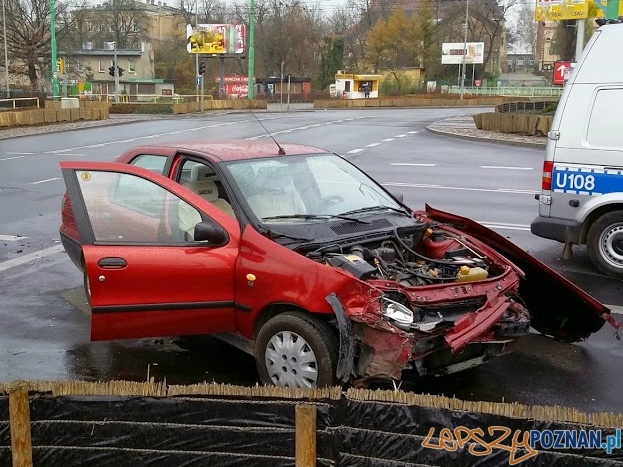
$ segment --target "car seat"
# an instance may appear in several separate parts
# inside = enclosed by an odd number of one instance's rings
[[[302,214],[306,214],[306,208],[297,190],[293,180],[290,168],[286,167],[287,168],[273,169],[269,175],[265,177],[260,186],[257,193],[249,197],[247,201],[254,213],[259,219],[281,215]]]
[[[183,186],[198,194],[222,211],[235,218],[235,214],[229,202],[220,197],[217,182],[212,178],[216,177],[216,173],[211,171],[208,167],[202,164],[197,164],[191,168],[191,181],[183,183]]]

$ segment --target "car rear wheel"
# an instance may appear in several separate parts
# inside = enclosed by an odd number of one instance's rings
[[[615,211],[606,214],[598,218],[592,225],[589,230],[587,237],[587,247],[590,259],[599,270],[605,274],[619,278],[623,278],[623,211]]]
[[[336,371],[338,355],[338,339],[327,324],[302,312],[287,312],[278,315],[269,320],[259,331],[256,342],[256,360],[259,374],[262,381],[267,384],[283,387],[298,387],[307,388],[333,386],[336,382]]]

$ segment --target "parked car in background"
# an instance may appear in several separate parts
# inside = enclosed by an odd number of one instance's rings
[[[112,162],[60,162],[67,190],[63,203],[61,237],[66,251],[82,273],[92,312],[92,340],[107,340],[211,333],[254,355],[263,383],[292,387],[326,386],[342,382],[401,378],[404,369],[413,368],[421,375],[441,375],[465,369],[507,352],[515,341],[528,333],[530,327],[567,342],[586,338],[611,317],[604,306],[498,234],[470,220],[429,208],[415,212],[358,168],[337,154],[309,146],[253,141],[202,141],[135,147]]]

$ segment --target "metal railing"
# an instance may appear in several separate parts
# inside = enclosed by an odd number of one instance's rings
[[[465,94],[470,95],[497,96],[516,96],[539,97],[558,97],[562,95],[563,89],[562,87],[465,87]],[[449,89],[449,93],[457,94],[460,93],[460,86],[451,86]]]
[[[40,108],[39,99],[38,97],[20,97],[18,98],[14,98],[0,99],[0,109],[8,109],[27,108],[31,107],[35,108]],[[27,105],[21,105],[25,103]]]

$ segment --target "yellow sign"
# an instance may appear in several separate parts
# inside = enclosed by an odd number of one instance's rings
[[[189,53],[208,54],[222,54],[225,52],[224,35],[224,31],[222,27],[215,27],[212,25],[199,25],[188,32],[188,44],[187,48]]]
[[[87,172],[83,172],[82,174],[81,172],[81,179],[84,181],[90,181],[92,177],[91,173]]]
[[[573,20],[591,18],[604,18],[607,5],[607,0],[536,0],[535,21]],[[619,6],[619,15],[623,17],[623,1]]]

